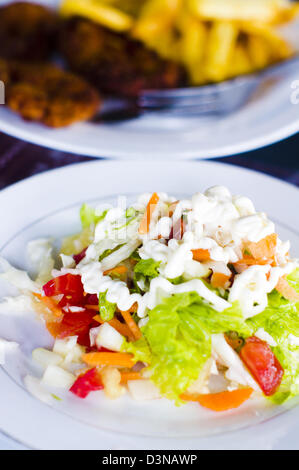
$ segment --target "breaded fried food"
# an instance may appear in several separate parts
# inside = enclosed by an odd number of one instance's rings
[[[159,58],[156,53],[147,49],[141,42],[131,39],[124,35],[107,29],[89,20],[78,17],[73,17],[63,22],[60,36],[59,47],[61,52],[70,68],[84,76],[100,90],[106,93],[120,95],[128,97],[136,97],[144,89],[161,89],[177,87],[184,84],[185,73],[182,67],[172,62]]]
[[[53,49],[59,21],[58,16],[51,10],[40,5],[23,2],[18,2],[0,7],[0,57],[9,59],[39,61],[46,59]]]
[[[67,126],[76,122],[91,119],[98,112],[100,105],[100,98],[98,93],[93,86],[89,84],[83,79],[71,73],[66,72],[55,66],[50,64],[26,64],[18,62],[11,62],[0,60],[0,79],[5,82],[6,100],[6,105],[12,110],[19,114],[23,119],[31,121],[36,121],[55,128]]]

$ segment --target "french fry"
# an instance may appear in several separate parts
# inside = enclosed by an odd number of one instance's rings
[[[252,63],[252,66],[256,69],[261,69],[267,66],[271,60],[271,49],[269,45],[265,39],[256,35],[249,35],[247,40],[248,54]]]
[[[61,14],[65,16],[78,15],[87,17],[113,30],[126,33],[130,36],[143,42],[147,48],[154,50],[160,57],[181,64],[186,70],[191,85],[200,85],[212,82],[217,82],[264,68],[274,63],[291,57],[294,52],[292,48],[277,30],[276,26],[292,21],[299,13],[299,4],[286,0],[62,0]]]
[[[239,43],[236,47],[232,55],[231,63],[230,65],[230,69],[231,77],[239,76],[240,75],[247,74],[253,71],[253,65],[249,54],[247,49],[246,44]]]
[[[63,0],[60,7],[60,14],[63,16],[71,16],[78,15],[86,17],[118,32],[122,32],[130,30],[133,24],[133,19],[128,15],[120,10],[95,0]]]
[[[238,30],[236,26],[233,22],[224,22],[218,21],[213,23],[208,36],[208,45],[206,57],[206,61],[204,67],[205,73],[208,80],[215,81],[221,81],[228,77],[230,73],[229,68],[238,37]]]
[[[257,35],[264,39],[268,44],[271,49],[271,55],[269,63],[279,60],[286,59],[293,55],[294,51],[291,45],[272,28],[269,26],[258,23],[244,22],[240,24],[240,29],[245,32],[249,35]]]
[[[156,35],[160,34],[172,25],[177,14],[181,6],[182,0],[148,0],[142,8],[138,19],[132,31],[132,35],[137,38],[148,42]]]
[[[279,18],[286,9],[286,2],[283,0],[204,0],[190,0],[190,4],[192,11],[202,19],[208,20],[249,21],[258,21],[268,23],[278,22]],[[291,9],[290,5],[287,9],[287,11]]]
[[[191,80],[193,84],[201,84],[204,80],[203,69],[202,65],[207,41],[207,36],[208,32],[207,27],[203,22],[199,21],[190,15],[182,15],[178,23],[178,27],[181,32],[181,38],[179,44],[179,52],[182,62],[185,66],[189,74]]]

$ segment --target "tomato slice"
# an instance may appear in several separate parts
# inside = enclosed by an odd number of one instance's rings
[[[275,393],[281,382],[284,372],[283,368],[267,343],[254,336],[246,339],[245,343],[240,352],[240,357],[255,379],[260,386],[266,396],[270,396]]]
[[[70,389],[70,391],[76,395],[81,398],[86,398],[88,394],[92,391],[100,390],[104,388],[100,377],[99,373],[96,368],[94,368],[89,370],[85,373],[83,375],[79,376]]]
[[[93,319],[94,315],[94,311],[86,310],[82,312],[69,312],[65,313],[61,322],[52,322],[47,324],[48,331],[56,338],[62,339],[66,338],[70,336],[78,336],[78,344],[85,346],[90,346],[89,331],[92,328],[98,326],[98,322]]]
[[[50,297],[59,295],[63,294],[63,299],[59,302],[59,306],[62,307],[66,305],[74,305],[81,306],[84,300],[84,291],[83,286],[81,280],[81,275],[68,274],[67,274],[54,278],[44,285],[43,289],[45,296]]]
[[[95,294],[87,294],[85,297],[85,305],[99,305],[99,300],[97,295]]]

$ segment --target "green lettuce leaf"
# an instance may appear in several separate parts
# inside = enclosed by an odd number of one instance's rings
[[[195,292],[178,294],[165,299],[162,303],[149,312],[149,321],[142,329],[145,340],[149,348],[150,354],[147,361],[151,375],[151,379],[158,387],[163,395],[180,403],[179,396],[197,379],[202,368],[211,355],[211,335],[215,333],[226,332],[233,330],[244,336],[249,336],[252,332],[245,322],[240,308],[236,305],[222,312],[217,312],[211,307]],[[136,354],[136,358],[140,360],[140,353],[136,343],[130,343],[130,348],[126,351]]]
[[[86,203],[81,206],[80,211],[80,217],[83,230],[84,229],[90,227],[91,225],[95,225],[100,221],[104,219],[107,213],[107,210],[105,211],[100,215],[96,215],[96,213],[95,209],[89,206]]]
[[[159,276],[159,273],[158,269],[161,263],[156,261],[152,259],[145,259],[147,260],[140,259],[137,263],[134,268],[134,273],[133,280],[134,288],[132,291],[139,293],[141,293],[149,289],[150,281],[154,278]],[[138,284],[141,281],[144,287],[142,290]]]
[[[100,316],[103,321],[111,321],[114,316],[116,308],[116,304],[109,302],[106,298],[106,293],[108,292],[102,292],[104,293],[99,293],[99,310]]]

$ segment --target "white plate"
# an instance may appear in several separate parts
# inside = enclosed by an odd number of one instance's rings
[[[192,117],[188,118],[170,117],[164,117],[158,114],[148,115],[129,121],[116,124],[102,124],[80,123],[68,128],[53,130],[37,124],[25,122],[19,117],[4,107],[0,105],[0,130],[17,138],[47,147],[82,155],[98,157],[112,157],[122,159],[130,158],[139,159],[184,159],[199,158],[203,159],[230,155],[255,149],[278,141],[296,133],[299,129],[298,105],[291,104],[291,84],[298,79],[297,66],[282,75],[279,80],[259,90],[251,100],[235,113],[216,117]],[[43,0],[44,4],[56,5],[58,0]]]
[[[9,357],[4,368],[0,369],[0,429],[29,447],[45,449],[136,449],[271,448],[297,448],[299,409],[288,410],[294,402],[285,407],[272,407],[264,401],[255,403],[248,402],[237,410],[225,413],[215,414],[192,403],[178,408],[165,400],[143,403],[133,402],[128,395],[117,401],[107,401],[100,392],[94,392],[87,400],[80,400],[68,393],[62,395],[58,389],[55,394],[63,398],[63,402],[56,402],[50,407],[31,397],[23,388],[22,379],[26,373],[39,373],[30,360],[33,347],[49,344],[50,338],[42,324],[31,317],[8,317],[0,314],[0,337],[20,342],[20,352]],[[190,194],[216,184],[225,184],[235,193],[246,194],[254,200],[258,209],[265,210],[276,223],[278,231],[282,238],[291,240],[294,254],[299,252],[298,213],[298,190],[294,187],[264,175],[224,164],[196,162],[174,163],[91,162],[75,165],[44,173],[14,185],[0,193],[0,218],[2,225],[0,236],[0,253],[17,266],[27,268],[24,252],[27,240],[44,236],[59,237],[79,230],[78,209],[82,202],[116,201],[116,195],[125,195],[130,198],[139,193],[147,191],[165,191],[178,196]],[[0,286],[0,297],[9,292],[9,287],[2,282]]]

